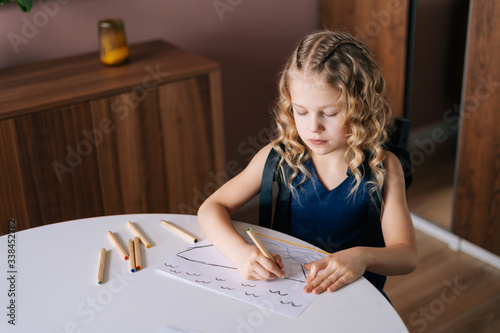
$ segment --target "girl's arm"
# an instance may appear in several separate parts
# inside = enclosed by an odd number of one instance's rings
[[[386,246],[385,248],[371,248],[365,251],[365,255],[367,262],[367,270],[374,273],[382,275],[401,275],[411,273],[416,267],[418,263],[418,257],[416,239],[413,224],[407,204],[404,175],[401,165],[397,157],[393,153],[388,153],[387,164],[387,168],[386,187],[384,195],[384,205],[381,216],[382,229]]]
[[[264,256],[257,247],[248,243],[234,228],[230,216],[259,192],[262,174],[267,157],[272,147],[271,143],[260,150],[244,170],[225,184],[207,199],[200,207],[198,213],[198,220],[206,236],[229,260],[235,264],[239,272],[247,279],[254,279],[265,280],[284,276],[283,265],[278,254],[273,255],[278,264],[279,268],[269,259]]]
[[[403,170],[397,157],[389,151],[386,159],[387,173],[384,188],[384,204],[381,216],[382,229],[386,246],[381,248],[371,247],[356,247],[335,253],[318,261],[305,265],[305,268],[311,270],[306,280],[308,284],[304,289],[305,292],[321,293],[326,290],[333,291],[357,279],[367,271],[382,275],[395,275],[408,274],[416,268],[418,260],[415,233],[406,200]]]

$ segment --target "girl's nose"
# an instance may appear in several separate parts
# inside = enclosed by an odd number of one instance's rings
[[[310,118],[309,129],[311,132],[316,133],[322,132],[324,128],[318,116],[314,115],[313,117],[313,114]]]

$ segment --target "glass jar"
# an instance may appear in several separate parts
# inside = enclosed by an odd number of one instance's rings
[[[99,21],[99,36],[100,62],[109,66],[119,65],[125,63],[129,57],[129,49],[127,44],[123,22],[119,19],[107,19]]]

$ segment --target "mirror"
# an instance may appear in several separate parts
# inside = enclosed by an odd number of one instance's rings
[[[411,212],[447,230],[451,230],[453,206],[455,165],[459,127],[459,109],[461,101],[469,1],[447,1],[419,0],[411,7],[415,11],[414,33],[410,35],[414,43],[412,76],[407,83],[410,89],[407,98],[407,116],[412,121],[408,146],[414,168],[414,177],[413,182],[407,193],[408,204]]]

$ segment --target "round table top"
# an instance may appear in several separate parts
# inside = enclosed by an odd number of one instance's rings
[[[394,309],[378,290],[363,277],[335,292],[320,294],[298,317],[294,319],[171,277],[156,268],[172,256],[194,244],[164,227],[159,221],[165,220],[175,223],[202,240],[206,239],[195,216],[171,214],[135,214],[97,217],[58,223],[35,228],[0,237],[0,247],[3,259],[0,263],[2,272],[7,276],[0,281],[0,298],[4,314],[0,324],[0,332],[166,332],[164,325],[195,332],[407,332],[406,327]],[[142,270],[131,274],[128,262],[124,261],[106,233],[112,231],[124,247],[134,235],[127,225],[127,221],[133,222],[151,243],[152,247],[142,250]],[[97,284],[97,275],[101,248],[108,249],[103,284]],[[233,222],[242,229],[250,226],[257,232],[272,236],[283,236],[276,231],[240,222]],[[295,238],[296,243],[312,246]]]

